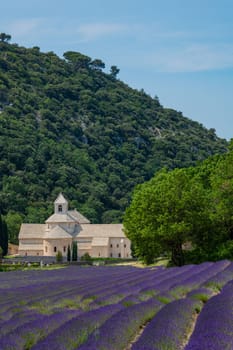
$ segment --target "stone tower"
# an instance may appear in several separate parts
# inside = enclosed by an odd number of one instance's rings
[[[54,203],[54,213],[57,214],[67,214],[68,210],[68,202],[64,197],[62,193],[60,193]]]

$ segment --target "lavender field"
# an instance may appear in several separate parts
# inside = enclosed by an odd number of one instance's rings
[[[5,272],[0,273],[0,350],[56,350],[153,350],[223,350],[233,349],[233,263],[229,261],[222,261],[214,263],[208,262],[198,265],[191,265],[170,268],[158,267],[138,268],[130,266],[114,266],[82,267],[72,266],[57,270],[40,270]]]

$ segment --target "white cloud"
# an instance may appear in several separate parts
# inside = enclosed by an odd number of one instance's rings
[[[129,29],[127,25],[114,23],[88,23],[90,24],[86,24],[80,25],[76,31],[80,36],[82,41],[91,41],[101,37],[122,33],[126,32]]]
[[[204,71],[228,68],[233,66],[233,45],[214,45],[216,46],[206,45],[193,44],[178,48],[171,48],[169,47],[160,49],[158,48],[157,52],[150,55],[148,54],[145,58],[145,63],[152,67],[158,71],[163,72],[193,72]]]
[[[21,38],[26,36],[30,36],[35,35],[42,26],[42,24],[44,20],[40,18],[33,18],[31,19],[25,19],[17,20],[8,24],[8,31],[13,34],[15,39]]]

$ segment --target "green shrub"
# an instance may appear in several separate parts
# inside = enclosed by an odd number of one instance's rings
[[[58,263],[62,263],[63,259],[63,257],[61,251],[58,251],[56,255],[56,262]]]
[[[81,257],[81,261],[91,261],[92,259],[88,252],[87,252]]]

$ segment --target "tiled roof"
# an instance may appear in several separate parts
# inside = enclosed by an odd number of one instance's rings
[[[39,239],[44,237],[45,227],[47,225],[43,224],[22,224],[20,230],[19,235],[19,239],[26,238],[34,238]]]
[[[82,224],[79,232],[78,237],[82,238],[87,237],[110,237],[115,238],[113,237],[121,238],[125,238],[125,235],[123,231],[123,225],[121,224]]]
[[[76,219],[70,215],[69,216],[69,212],[65,214],[54,214],[49,217],[46,221],[46,223],[74,223],[78,220],[74,220]]]
[[[56,199],[54,203],[64,204],[68,204],[68,202],[65,198],[61,192]]]
[[[62,239],[67,238],[71,239],[73,237],[61,227],[58,225],[56,226],[48,232],[45,232],[44,237],[44,239]]]
[[[75,209],[76,210],[69,210],[68,213],[70,215],[80,224],[90,224],[90,221],[79,212]]]

